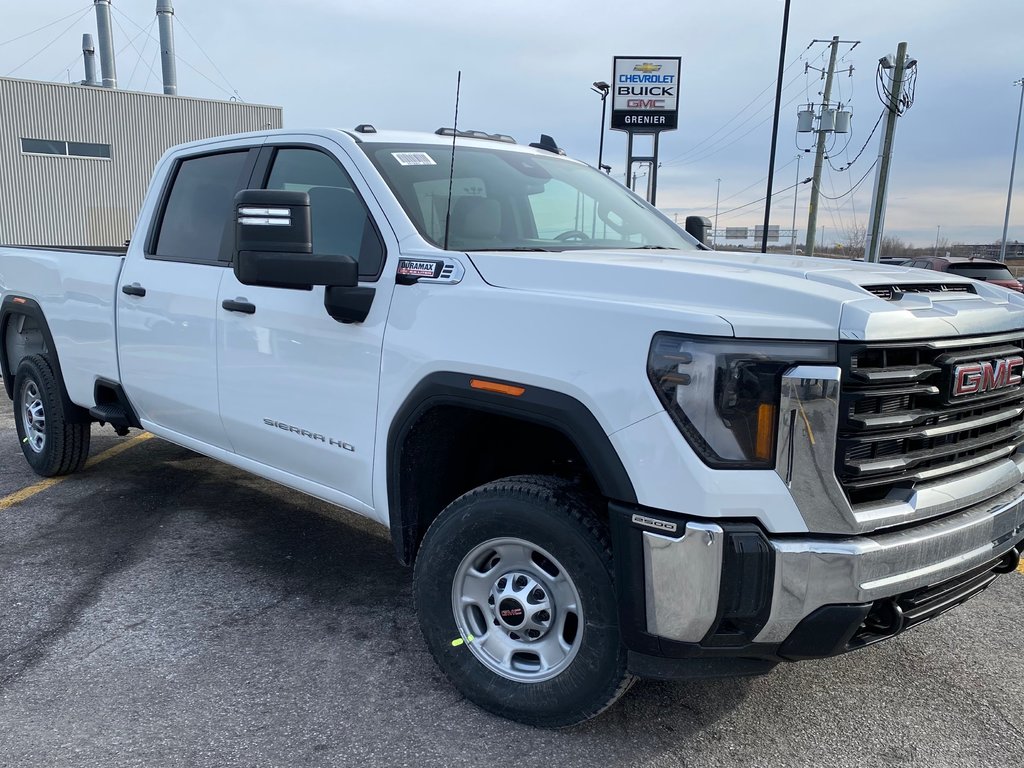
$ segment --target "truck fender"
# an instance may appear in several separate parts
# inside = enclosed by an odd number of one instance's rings
[[[553,390],[511,382],[499,382],[523,390],[517,397],[473,387],[471,383],[477,378],[465,373],[435,372],[422,379],[408,395],[393,419],[387,437],[387,485],[391,535],[400,561],[407,564],[413,561],[417,544],[424,532],[419,530],[415,514],[401,508],[402,454],[407,436],[420,417],[430,409],[439,405],[452,405],[513,418],[553,429],[566,437],[578,451],[604,497],[626,503],[637,503],[636,492],[624,466],[606,433],[590,410],[574,397]]]
[[[88,413],[70,401],[65,385],[57,349],[43,311],[37,302],[31,299],[9,294],[0,305],[0,372],[3,376],[4,386],[8,397],[13,400],[14,396],[14,377],[16,373],[16,362],[13,366],[8,357],[7,332],[20,315],[30,318],[38,327],[45,343],[46,353],[59,383],[66,413],[71,420],[75,414],[81,414],[84,421],[89,421]]]

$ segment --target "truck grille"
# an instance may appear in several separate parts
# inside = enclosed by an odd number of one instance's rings
[[[852,505],[881,500],[895,488],[912,489],[916,484],[954,476],[1011,456],[1024,442],[1024,386],[1019,382],[1020,366],[1009,372],[998,363],[1024,355],[1024,332],[923,342],[839,345],[842,374],[836,468],[837,476]],[[958,365],[980,363],[987,376],[988,391],[953,397],[952,393],[953,373]]]

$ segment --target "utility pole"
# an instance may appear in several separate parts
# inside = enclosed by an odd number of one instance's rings
[[[819,189],[823,165],[827,131],[819,130],[816,148],[815,161],[809,206],[807,235],[805,251],[805,256],[814,256],[814,251]],[[826,109],[829,105],[838,50],[840,40],[838,36],[834,36],[831,41],[831,49],[830,58],[823,95],[822,110]]]
[[[940,235],[941,225],[937,225],[937,230],[936,235],[935,246],[933,256],[937,257],[939,255],[938,253],[939,239]]]
[[[1021,120],[1021,113],[1024,108],[1024,78],[1014,82],[1014,86],[1021,87],[1021,97],[1018,111],[1018,115],[1010,177],[1003,231],[1002,235],[999,260],[1005,262],[1008,227],[1016,161],[1020,130]]]
[[[882,138],[876,174],[876,184],[873,196],[871,213],[868,219],[868,227],[865,250],[865,262],[879,262],[887,196],[887,189],[896,123],[899,116],[904,76],[907,66],[907,42],[899,42],[897,50],[892,85],[886,110],[886,125]]]
[[[716,197],[715,216],[714,231],[712,235],[712,246],[716,246],[716,241],[718,226],[719,200],[720,198],[720,187],[721,179],[717,178]]]
[[[796,219],[798,203],[798,196],[800,181],[800,167],[801,155],[796,155],[797,162],[796,181],[794,188],[794,195],[791,242],[791,251],[792,255],[796,254],[795,246],[796,238]]]

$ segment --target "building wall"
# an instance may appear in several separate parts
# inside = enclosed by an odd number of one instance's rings
[[[280,107],[32,81],[0,78],[0,244],[29,244],[117,246],[129,238],[155,163],[167,148],[179,143],[233,133],[282,127],[282,111]],[[21,138],[110,144],[110,159],[26,154],[22,152]]]

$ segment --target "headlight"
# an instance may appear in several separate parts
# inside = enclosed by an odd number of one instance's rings
[[[648,374],[659,398],[691,446],[707,465],[718,468],[770,468],[774,466],[778,408],[782,373],[800,363],[835,362],[836,345],[823,342],[785,342],[691,337],[662,332],[655,335],[649,356]]]

